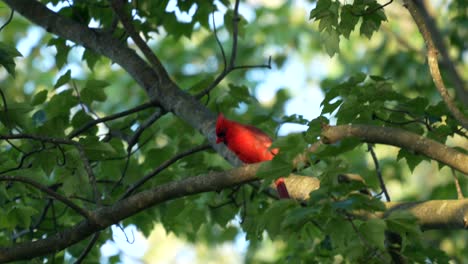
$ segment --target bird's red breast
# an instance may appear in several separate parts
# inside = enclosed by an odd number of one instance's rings
[[[245,163],[256,163],[264,161],[272,160],[274,156],[278,153],[279,149],[269,149],[272,143],[272,139],[267,134],[255,127],[241,124],[237,122],[224,118],[223,114],[219,114],[216,125],[216,137],[217,135],[216,143],[225,143],[228,148],[236,154],[239,159]],[[288,191],[283,178],[279,178],[275,182],[276,187],[280,198],[285,199],[290,198]]]
[[[247,125],[244,125],[234,121],[226,119],[221,113],[218,117],[216,126],[217,142],[218,143],[224,142],[230,150],[236,154],[240,160],[246,163],[255,163],[273,159],[274,155],[278,153],[278,149],[269,149],[272,143],[272,139],[267,134],[255,127]]]

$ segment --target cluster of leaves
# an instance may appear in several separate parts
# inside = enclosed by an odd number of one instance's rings
[[[323,106],[321,115],[333,115],[336,119],[336,124],[372,124],[382,126],[392,126],[402,128],[417,134],[423,135],[440,142],[445,143],[448,137],[453,135],[458,132],[458,122],[451,117],[443,101],[432,104],[424,97],[409,98],[395,89],[392,81],[380,76],[367,75],[363,73],[359,73],[342,82],[338,82],[331,80],[325,80],[321,83],[325,91],[325,97],[321,104]],[[412,170],[425,159],[423,156],[418,156],[411,153],[404,149],[401,149],[397,159],[405,158],[411,170]],[[309,131],[317,132],[317,126],[312,126]]]
[[[382,22],[387,19],[381,5],[376,0],[365,0],[355,1],[351,4],[343,4],[339,1],[327,0],[318,0],[315,7],[310,13],[310,19],[313,19],[319,23],[319,30],[321,33],[321,37],[324,43],[324,47],[329,56],[332,56],[339,51],[340,36],[342,36],[349,39],[351,32],[354,31],[358,23],[361,22],[360,27],[360,34],[370,39],[374,33],[378,30]]]
[[[392,257],[388,248],[388,243],[393,243],[387,238],[392,234],[398,234],[402,239],[400,255],[410,262],[423,262],[429,260],[437,262],[444,262],[448,261],[446,254],[439,250],[435,250],[427,244],[421,242],[422,234],[416,221],[412,215],[405,213],[395,213],[384,219],[375,218],[371,216],[385,210],[385,206],[379,199],[360,192],[368,187],[359,181],[352,181],[347,184],[338,184],[332,175],[323,175],[320,189],[311,193],[310,199],[303,205],[287,200],[278,201],[273,203],[257,202],[249,202],[244,210],[253,211],[259,211],[261,217],[247,214],[242,226],[252,244],[251,247],[255,247],[264,237],[262,232],[267,231],[270,238],[287,242],[282,247],[279,261],[310,262],[327,262],[339,255],[342,260],[354,263],[389,263]],[[370,219],[364,220],[361,216],[370,217]]]

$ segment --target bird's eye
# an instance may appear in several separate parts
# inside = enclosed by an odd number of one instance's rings
[[[217,133],[217,137],[222,138],[226,137],[225,136],[225,131],[220,131],[222,132]]]

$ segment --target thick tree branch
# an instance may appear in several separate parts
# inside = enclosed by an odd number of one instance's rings
[[[331,144],[346,138],[352,137],[356,137],[368,143],[378,143],[391,145],[406,149],[418,154],[422,154],[449,166],[463,173],[468,174],[468,155],[459,152],[438,142],[410,132],[401,129],[389,127],[378,127],[367,125],[341,125],[339,126],[331,126],[325,127],[322,131],[322,140],[324,143]]]
[[[438,34],[435,26],[431,27],[429,25],[432,20],[425,9],[423,2],[419,0],[405,0],[404,3],[414,20],[425,41],[427,48],[428,65],[435,85],[442,98],[455,119],[465,128],[468,129],[468,119],[464,115],[457,107],[455,103],[449,94],[441,75],[438,63],[438,56],[439,52],[434,40],[434,34]],[[462,81],[461,86],[457,90],[465,106],[468,105],[468,103],[464,101],[466,96],[466,92]],[[444,61],[452,67],[456,76],[458,75],[446,51],[444,51],[445,56]],[[444,49],[443,41],[439,41],[439,48]],[[455,84],[458,84],[456,80]]]
[[[416,1],[414,6],[411,7],[418,9],[419,13],[411,13],[411,14],[415,20],[415,16],[417,16],[424,20],[425,25],[430,34],[433,43],[442,56],[442,60],[443,68],[447,70],[448,75],[451,79],[453,83],[460,100],[463,104],[463,106],[468,107],[468,92],[465,81],[458,72],[452,60],[449,55],[448,50],[445,44],[444,39],[441,33],[438,29],[436,23],[434,19],[429,13],[425,5],[430,3],[430,1],[420,2]],[[408,10],[411,12],[413,10]]]
[[[161,74],[155,74],[154,70],[140,57],[131,49],[107,32],[98,32],[70,19],[61,16],[50,10],[42,4],[36,1],[30,0],[2,0],[19,13],[28,19],[52,33],[81,45],[109,58],[123,67],[148,94],[153,100],[161,105],[166,110],[172,112],[180,118],[188,123],[206,137],[214,149],[229,161],[232,165],[237,166],[241,164],[234,154],[227,149],[223,144],[216,144],[215,134],[214,132],[215,128],[216,116],[198,101],[173,83],[163,69],[158,70]]]
[[[112,0],[111,5],[118,18],[119,18],[123,26],[138,47],[149,61],[158,75],[168,75],[165,69],[160,61],[151,50],[149,47],[141,37],[134,27],[132,23],[130,15],[126,13],[125,9],[125,5],[126,1],[120,0]]]
[[[464,199],[459,202],[460,203],[454,202],[458,200],[434,200],[419,202],[389,202],[385,204],[387,211],[385,211],[383,216],[386,217],[393,213],[400,211],[408,211],[418,219],[418,223],[423,230],[438,229],[458,229],[462,228],[468,230],[468,199]]]
[[[0,247],[0,263],[31,258],[62,250],[111,225],[146,209],[166,201],[200,193],[220,190],[259,179],[255,176],[261,164],[254,164],[222,172],[214,172],[164,184],[149,190],[144,191],[117,202],[113,206],[103,207],[91,212],[91,218],[99,221],[85,220],[72,227],[50,236],[35,241],[16,244],[10,247]],[[424,229],[437,228],[449,228],[466,229],[468,220],[468,199],[462,200],[449,200],[442,203],[435,201],[430,201],[426,207],[416,207],[419,203],[387,203],[387,209],[391,211],[408,210],[418,219]],[[437,218],[426,212],[437,212]],[[317,185],[312,187],[316,189]]]

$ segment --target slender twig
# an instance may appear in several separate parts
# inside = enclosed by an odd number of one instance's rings
[[[132,244],[135,242],[135,238],[133,230],[134,229],[130,229],[130,231],[132,235],[132,240],[129,239],[129,237],[125,231],[125,229],[123,225],[119,223],[114,225],[116,226],[121,230],[125,237],[127,243]]]
[[[353,12],[352,8],[351,10],[351,13],[355,16],[363,16],[371,14],[375,12],[380,9],[382,9],[387,6],[391,4],[393,1],[394,0],[389,0],[388,2],[382,5],[379,5],[374,8],[373,8],[369,10],[365,10],[367,11],[358,14]]]
[[[87,219],[91,219],[90,214],[86,209],[80,207],[64,196],[52,190],[46,186],[40,183],[29,178],[24,177],[20,176],[16,176],[2,175],[4,176],[0,176],[0,181],[6,181],[21,182],[29,185],[47,194],[57,200],[63,203],[74,210],[75,211],[79,214],[83,216]]]
[[[75,81],[72,80],[71,83],[74,90],[80,106],[84,112],[88,112],[92,114],[97,119],[99,119],[100,118],[98,114],[89,106],[84,103],[81,98],[81,95],[77,86],[75,82]]]
[[[99,204],[100,198],[97,190],[96,183],[96,179],[91,166],[84,150],[83,146],[77,142],[69,139],[60,138],[56,138],[44,136],[28,134],[17,134],[15,135],[0,135],[0,139],[27,139],[40,141],[42,143],[46,142],[51,143],[55,145],[63,144],[67,145],[71,145],[77,148],[85,169],[92,185],[95,200],[97,204]],[[6,172],[1,172],[4,173]]]
[[[0,170],[0,175],[8,173],[12,171],[19,170],[23,165],[25,160],[30,156],[36,153],[38,153],[44,150],[45,148],[44,143],[43,145],[42,143],[41,148],[25,153],[21,156],[19,164],[15,167],[1,171]]]
[[[52,199],[48,199],[48,201],[42,210],[41,214],[40,215],[37,219],[33,225],[32,225],[27,229],[22,230],[13,234],[12,239],[13,242],[16,242],[16,238],[17,239],[29,233],[31,233],[35,228],[36,230],[45,218],[49,209],[51,206],[54,200]]]
[[[98,239],[100,234],[100,232],[95,232],[93,236],[88,244],[84,250],[80,255],[76,261],[75,260],[75,264],[79,264],[83,262],[83,261],[89,253],[92,250]]]
[[[217,31],[214,17],[213,13],[213,27],[215,38],[217,43],[220,48],[223,60],[224,66],[222,71],[209,86],[199,93],[194,96],[196,99],[200,99],[206,95],[212,90],[230,73],[235,70],[255,68],[266,68],[271,69],[271,56],[270,56],[267,64],[255,65],[246,65],[236,66],[235,63],[237,55],[238,43],[238,26],[240,19],[238,11],[239,7],[239,0],[236,0],[234,7],[232,24],[233,23],[232,37],[233,41],[230,58],[228,63],[224,49],[217,35]]]
[[[101,198],[99,194],[97,189],[96,178],[92,168],[84,150],[83,146],[79,144],[76,144],[79,154],[86,172],[88,175],[91,185],[93,192],[94,199],[97,205],[101,205]]]
[[[4,112],[6,113],[8,112],[8,108],[6,98],[4,94],[2,89],[0,89],[0,95],[2,99],[4,108]]]
[[[271,56],[269,56],[267,64],[248,65],[233,66],[232,70],[247,69],[256,68],[266,68],[271,69]]]
[[[59,150],[60,154],[61,153],[62,160],[61,162],[58,156],[56,159],[56,164],[59,166],[64,166],[66,163],[66,157],[65,152],[63,148],[60,144],[56,144],[56,146]]]
[[[154,102],[148,102],[127,110],[111,115],[101,118],[93,120],[85,124],[81,127],[74,131],[69,135],[68,136],[69,139],[73,138],[84,132],[97,124],[117,119],[149,108],[152,107],[156,107],[159,105]]]
[[[165,114],[167,112],[160,109],[159,110],[159,111],[154,112],[150,117],[141,124],[132,136],[128,141],[127,153],[128,152],[130,152],[133,147],[138,141],[138,140],[143,132]]]
[[[464,196],[462,191],[460,185],[458,178],[454,169],[452,168],[451,167],[453,178],[454,176],[454,183],[456,188],[457,194],[457,198],[460,200],[464,199]]]
[[[10,141],[12,140],[7,140],[9,139],[5,140],[11,147],[21,153],[25,154],[27,152],[25,152],[17,146]]]
[[[380,117],[375,113],[373,113],[373,119],[379,120],[386,123],[394,125],[402,126],[410,124],[418,123],[424,125],[428,130],[432,130],[431,126],[427,123],[424,121],[419,119],[415,119],[404,121],[394,121],[389,119],[385,119]]]
[[[227,67],[227,60],[223,45],[222,44],[218,36],[217,31],[215,20],[215,18],[214,14],[215,10],[213,10],[212,17],[213,28],[214,34],[215,39],[220,50],[222,55],[224,65],[224,69],[228,68]]]
[[[37,140],[35,141],[46,142],[56,144],[72,145],[76,145],[78,143],[76,142],[68,139],[62,138],[57,138],[39,135],[27,134],[14,134],[12,135],[0,135],[0,140],[24,139]]]
[[[120,0],[112,0],[111,5],[116,15],[117,15],[126,31],[130,36],[141,51],[151,64],[153,69],[156,73],[160,82],[161,82],[161,77],[168,76],[168,74],[160,61],[141,37],[134,27],[131,20],[130,16],[125,12],[124,6],[126,1]]]
[[[386,200],[389,202],[391,201],[384,181],[383,178],[378,160],[372,144],[368,144],[368,150],[371,154],[375,167],[376,172],[378,177],[381,189],[381,190],[385,196]]]
[[[370,241],[366,239],[356,225],[353,220],[354,218],[355,217],[346,211],[338,211],[338,212],[343,214],[345,220],[349,222],[351,225],[354,231],[358,237],[361,243],[369,252],[372,250],[376,252],[375,257],[379,258],[381,263],[386,263],[385,259],[383,259],[381,251],[376,248]]]
[[[238,12],[239,8],[240,0],[236,0],[235,2],[233,16],[233,22],[232,20],[233,25],[232,34],[233,42],[231,52],[231,56],[230,60],[229,67],[232,68],[235,66],[235,62],[237,54],[238,33],[238,25],[240,21],[240,18]]]
[[[165,161],[158,167],[151,172],[146,175],[129,187],[122,197],[121,200],[126,198],[132,194],[135,190],[141,186],[146,182],[174,163],[183,158],[192,154],[209,149],[212,147],[208,144],[204,144],[182,152],[174,156],[170,159]]]
[[[158,109],[160,110],[154,113],[142,124],[141,124],[133,135],[128,141],[126,160],[124,168],[121,174],[121,176],[114,186],[111,191],[111,193],[114,191],[117,186],[119,186],[125,177],[130,162],[130,158],[132,154],[136,152],[137,151],[132,151],[132,149],[138,141],[142,133],[155,122],[166,113],[166,112],[161,109]]]
[[[12,8],[9,16],[7,20],[0,28],[0,33],[12,20],[14,15],[14,11]]]
[[[430,30],[422,13],[425,8],[423,2],[419,1],[405,0],[404,3],[414,20],[425,42],[427,49],[427,56],[429,69],[434,83],[437,89],[452,115],[463,127],[468,129],[468,119],[464,115],[457,107],[455,103],[449,94],[441,75],[438,63],[438,51],[433,38],[433,32]]]

